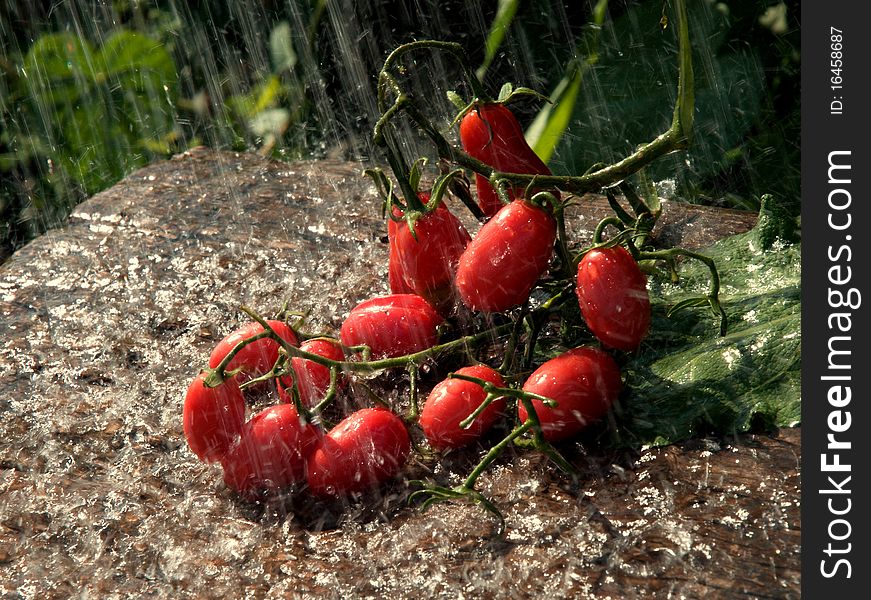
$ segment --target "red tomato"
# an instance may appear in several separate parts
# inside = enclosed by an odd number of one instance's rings
[[[373,488],[400,472],[411,450],[409,435],[401,419],[388,410],[380,408],[366,408],[353,413],[333,428],[323,439],[309,461],[308,486],[312,493],[319,496],[340,496]]]
[[[430,445],[439,450],[458,448],[474,442],[493,425],[500,413],[505,410],[506,401],[503,397],[495,400],[465,429],[460,427],[460,422],[470,416],[486,397],[484,389],[476,383],[458,379],[447,378],[436,385],[428,396],[420,415],[419,422]],[[489,367],[481,365],[461,368],[456,373],[482,379],[490,382],[499,387],[504,387],[504,381],[498,372]]]
[[[373,358],[395,357],[420,351],[435,345],[438,337],[437,328],[444,320],[429,303],[421,297],[413,294],[395,294],[370,299],[361,303],[354,308],[342,324],[340,335],[342,343],[347,346],[368,345],[371,349]]]
[[[460,125],[460,139],[463,149],[471,156],[500,171],[511,173],[550,175],[551,171],[535,153],[527,143],[520,125],[513,113],[505,105],[497,103],[482,103],[475,106],[462,118]],[[485,177],[476,174],[476,186],[482,211],[488,216],[492,216],[502,208],[502,204],[493,188]],[[509,190],[509,196],[512,201],[524,192],[523,186]]]
[[[629,252],[622,246],[590,250],[583,258],[578,267],[576,293],[582,315],[592,333],[604,344],[610,347],[626,351],[636,350],[647,333],[650,325],[651,311],[646,278]]]
[[[246,405],[238,383],[233,379],[225,380],[221,385],[211,388],[205,386],[203,380],[207,373],[204,371],[199,374],[188,387],[184,401],[183,414],[183,427],[186,439],[191,450],[204,462],[219,461],[240,434],[245,420]]]
[[[470,235],[456,216],[452,214],[444,204],[440,203],[437,209],[418,219],[415,224],[416,240],[406,222],[396,223],[394,241],[400,268],[406,282],[414,292],[429,301],[433,306],[442,307],[449,305],[453,294],[453,281],[459,259],[464,250],[471,240]]]
[[[312,407],[324,397],[330,385],[330,368],[313,361],[299,357],[293,357],[291,361],[293,371],[297,379],[297,386],[303,406]],[[321,339],[314,339],[303,342],[300,346],[301,350],[337,361],[345,360],[344,352],[338,343]],[[278,379],[277,384],[279,396],[284,403],[292,403],[289,389],[293,384],[293,376],[285,375]]]
[[[267,337],[245,346],[230,362],[227,367],[227,371],[242,367],[242,379],[252,379],[270,371],[278,358],[279,344],[274,340]],[[249,322],[233,331],[220,341],[211,353],[209,360],[209,368],[215,368],[239,342],[245,340],[265,330],[258,322]],[[299,345],[297,337],[291,328],[282,321],[274,320],[266,321],[280,337],[295,346]]]
[[[389,251],[388,270],[388,282],[391,293],[396,294],[405,294],[414,293],[414,290],[408,282],[405,273],[403,264],[399,257],[399,253],[396,243],[396,231],[400,224],[392,219],[388,219],[387,222]],[[395,207],[393,207],[393,214],[398,217],[402,217],[402,211]]]
[[[227,453],[222,461],[225,483],[232,489],[248,497],[256,497],[265,492],[274,491],[304,481],[306,477],[306,460],[314,451],[322,437],[322,432],[317,426],[306,423],[302,420],[293,405],[279,404],[268,408],[254,416],[244,425],[239,442]]]
[[[545,439],[552,442],[568,438],[575,435],[592,423],[604,416],[618,396],[622,386],[619,368],[611,356],[603,351],[590,347],[581,347],[566,352],[544,363],[528,377],[522,389],[551,399],[559,404],[554,408],[546,407],[539,399],[532,402],[540,421]],[[518,409],[520,421],[525,421],[528,415],[526,409],[519,402]]]
[[[544,210],[525,201],[517,200],[503,208],[483,226],[460,258],[456,276],[456,284],[459,295],[465,305],[474,310],[486,312],[501,312],[523,303],[537,280],[548,268],[556,238],[556,223],[553,217]]]

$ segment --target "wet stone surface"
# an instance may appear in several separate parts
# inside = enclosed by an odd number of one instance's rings
[[[402,478],[380,492],[342,505],[311,502],[302,492],[257,505],[238,500],[222,485],[220,467],[200,464],[184,443],[181,421],[182,394],[217,340],[243,320],[240,303],[269,314],[287,299],[294,308],[312,311],[310,330],[329,331],[362,298],[386,291],[386,248],[375,195],[356,164],[333,162],[277,164],[253,156],[200,150],[144,169],[78,207],[66,227],[38,238],[0,267],[0,591],[4,598],[134,597],[175,598],[392,597],[799,598],[800,534],[800,430],[725,440],[701,439],[666,448],[617,452],[586,441],[563,448],[582,474],[573,484],[536,453],[509,453],[481,478],[480,487],[504,509],[508,528],[504,538],[493,536],[493,521],[477,507],[465,504],[438,505],[423,513],[408,505],[408,479],[434,477],[444,483],[456,483],[478,459],[478,451],[413,460]],[[753,224],[746,214],[665,207],[665,233],[697,247]],[[572,227],[590,232],[605,204],[592,199]]]

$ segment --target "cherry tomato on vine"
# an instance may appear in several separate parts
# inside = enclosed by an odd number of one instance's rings
[[[324,397],[330,385],[330,368],[302,357],[292,357],[291,362],[294,375],[285,375],[277,379],[277,387],[280,399],[286,403],[291,403],[290,389],[296,376],[297,386],[302,404],[307,407],[312,407]],[[344,352],[338,343],[324,339],[314,339],[303,342],[300,346],[300,350],[337,361],[345,360]]]
[[[482,386],[470,381],[452,378],[447,378],[436,385],[428,396],[420,415],[419,422],[430,445],[440,451],[464,446],[476,441],[494,424],[500,413],[504,412],[506,404],[505,398],[499,398],[491,402],[472,422],[468,428],[461,428],[460,423],[474,412],[485,399],[487,395]],[[456,373],[481,379],[503,388],[505,384],[499,373],[488,366],[476,365],[459,369]]]
[[[540,421],[544,438],[552,442],[572,437],[604,416],[618,396],[622,386],[619,368],[613,358],[604,351],[590,347],[580,347],[566,352],[544,363],[529,376],[522,387],[523,391],[534,393],[552,399],[559,404],[554,408],[547,407],[541,400],[533,400],[532,404]],[[528,416],[526,408],[519,402],[518,414],[522,423]]]
[[[223,458],[224,480],[228,487],[247,497],[259,497],[262,493],[278,490],[304,481],[307,473],[306,460],[314,451],[323,435],[319,427],[302,420],[293,405],[279,404],[265,409],[250,419],[243,427],[239,441]]]
[[[228,365],[226,370],[230,371],[241,367],[243,379],[252,379],[270,371],[278,358],[279,346],[278,342],[270,338],[263,338],[247,345],[235,355]],[[256,322],[250,322],[241,326],[229,334],[218,343],[212,352],[209,359],[209,368],[216,368],[236,345],[240,342],[264,331],[263,326]],[[297,337],[293,331],[286,323],[276,320],[267,320],[270,327],[282,338],[294,346],[298,345]]]
[[[582,315],[592,333],[605,345],[619,350],[630,351],[636,350],[647,333],[650,325],[651,311],[646,278],[631,255],[622,245],[608,248],[594,249],[585,254],[578,267],[576,293]]]
[[[444,320],[433,307],[423,298],[414,294],[395,294],[370,299],[359,304],[352,310],[341,326],[340,335],[342,343],[346,346],[369,345],[373,358],[383,358],[400,356],[424,350],[436,344],[438,337],[437,328]]]
[[[456,276],[456,286],[460,297],[466,306],[476,311],[491,312],[503,312],[526,301],[534,284],[549,266],[556,238],[557,222],[547,211],[524,200],[516,200],[501,209],[491,220],[484,224],[460,258]]]
[[[463,149],[471,156],[500,171],[510,173],[551,175],[550,170],[527,143],[520,125],[511,110],[501,103],[479,103],[467,112],[460,122],[460,139]],[[491,216],[500,210],[503,206],[494,189],[485,177],[476,173],[476,185],[480,206],[485,215]],[[509,196],[512,201],[524,192],[522,187],[509,190]]]
[[[324,497],[345,495],[370,489],[395,476],[400,472],[411,450],[410,439],[404,423],[397,415],[383,408],[366,408],[353,413],[334,427],[323,439],[309,460],[308,487],[313,494]]]
[[[406,222],[395,223],[394,241],[400,270],[407,284],[419,295],[436,307],[444,307],[450,304],[453,293],[453,282],[459,258],[471,240],[470,236],[460,220],[441,202],[438,208],[416,220],[414,228],[414,235]]]
[[[388,263],[388,282],[391,293],[396,294],[407,294],[414,293],[414,290],[407,280],[404,269],[403,263],[401,262],[398,249],[396,245],[396,230],[400,224],[392,219],[387,220],[389,254]],[[398,217],[402,217],[402,211],[395,207],[393,207],[393,214]]]
[[[220,460],[240,434],[245,420],[246,405],[238,383],[232,378],[215,387],[206,387],[203,380],[208,372],[204,371],[197,375],[186,391],[183,409],[183,427],[186,439],[191,450],[203,461],[212,462]]]

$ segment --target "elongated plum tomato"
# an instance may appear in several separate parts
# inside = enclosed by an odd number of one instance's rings
[[[330,368],[308,359],[300,357],[292,357],[291,362],[293,372],[297,380],[297,386],[302,404],[307,407],[312,407],[323,398],[329,388],[330,382]],[[300,350],[337,361],[343,361],[345,357],[342,349],[338,343],[324,339],[313,339],[303,342],[300,346]],[[281,402],[292,403],[290,389],[293,384],[294,375],[285,375],[277,379],[277,388]]]
[[[239,441],[223,458],[224,480],[228,487],[247,497],[256,497],[304,481],[307,473],[306,461],[314,451],[323,435],[320,428],[302,420],[293,405],[279,404],[265,409],[250,419],[243,427]]]
[[[391,293],[396,294],[403,294],[414,293],[414,288],[407,282],[403,264],[399,256],[399,251],[396,244],[396,231],[400,224],[392,219],[387,219],[388,241],[389,248],[388,269],[388,282]],[[396,217],[402,217],[402,211],[394,206],[393,213]]]
[[[383,482],[397,475],[403,467],[411,449],[409,436],[404,424],[400,418],[388,410],[380,408],[366,408],[353,413],[334,427],[323,439],[308,462],[308,485],[311,492],[320,497],[340,496],[375,488]]]
[[[369,345],[373,358],[395,357],[424,350],[434,345],[438,338],[437,328],[444,320],[426,300],[416,294],[395,294],[370,299],[359,304],[352,310],[341,326],[340,335],[342,343],[347,346]]]
[[[551,171],[526,142],[521,126],[509,108],[499,103],[480,103],[469,110],[460,122],[460,139],[463,149],[470,155],[499,171],[511,173],[549,175]],[[476,173],[476,187],[482,212],[491,217],[503,207],[493,187],[485,177]],[[509,197],[512,201],[523,194],[524,187],[509,189]],[[559,193],[553,190],[558,198]]]
[[[556,223],[553,217],[543,209],[523,200],[516,200],[502,209],[483,226],[460,258],[456,276],[456,286],[460,297],[466,306],[476,311],[491,312],[501,312],[524,303],[537,279],[548,269],[556,236]]]
[[[439,450],[458,448],[474,442],[493,425],[500,413],[505,412],[506,398],[499,398],[490,403],[472,422],[468,428],[462,429],[459,424],[474,412],[486,398],[486,394],[482,386],[476,383],[459,379],[447,378],[436,385],[428,396],[420,415],[419,422],[430,445]],[[498,387],[504,387],[504,381],[498,372],[489,367],[481,365],[461,368],[456,373],[481,379],[492,383]]]
[[[622,386],[619,368],[611,356],[603,351],[590,347],[580,347],[566,352],[544,363],[528,377],[521,389],[552,399],[559,404],[553,409],[536,399],[532,403],[539,418],[545,439],[552,442],[572,437],[604,416],[618,396]],[[523,422],[529,415],[521,402],[518,406],[519,419]]]
[[[398,258],[406,283],[419,295],[438,308],[450,306],[454,288],[453,283],[459,258],[472,239],[459,219],[441,202],[437,209],[424,215],[415,222],[415,236],[406,222],[396,223],[394,240]]]
[[[594,335],[605,345],[619,350],[630,351],[636,350],[647,333],[650,325],[651,311],[646,278],[629,252],[622,245],[609,248],[595,249],[585,254],[578,267],[576,293],[583,318]]]
[[[246,405],[238,383],[233,379],[227,379],[221,384],[212,388],[206,387],[203,380],[207,374],[204,370],[193,380],[186,392],[183,409],[183,427],[186,439],[191,450],[203,461],[212,462],[220,460],[239,436],[245,420]]]
[[[278,358],[279,346],[278,342],[270,338],[264,338],[249,344],[237,353],[227,366],[228,371],[241,367],[243,379],[251,379],[269,372]],[[234,330],[219,342],[211,353],[209,360],[209,368],[216,368],[221,362],[238,343],[264,331],[263,326],[256,322],[250,322]],[[282,321],[274,320],[266,321],[278,335],[292,345],[297,346],[298,342],[296,335],[290,327]]]

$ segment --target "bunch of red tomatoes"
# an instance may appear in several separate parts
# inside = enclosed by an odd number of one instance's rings
[[[421,192],[403,202],[387,201],[390,295],[365,300],[350,311],[337,338],[318,337],[305,340],[282,320],[253,321],[225,337],[212,352],[208,367],[190,383],[184,402],[184,430],[190,449],[204,462],[221,462],[226,485],[249,499],[297,486],[318,497],[341,497],[375,488],[400,474],[413,449],[408,427],[418,427],[433,451],[444,452],[477,443],[499,419],[513,419],[512,440],[527,434],[545,445],[570,438],[604,417],[622,390],[621,373],[612,352],[637,350],[650,325],[650,306],[646,280],[631,252],[621,245],[599,244],[571,263],[570,283],[586,326],[600,343],[567,349],[525,374],[473,360],[432,387],[420,410],[404,418],[384,405],[354,411],[327,431],[322,425],[321,413],[355,370],[412,364],[435,355],[432,350],[451,345],[442,338],[445,323],[459,313],[488,316],[506,314],[528,305],[531,293],[554,263],[560,201],[558,190],[510,189],[500,195],[482,175],[476,175],[477,203],[486,220],[473,238],[438,195]],[[503,103],[476,103],[463,115],[458,132],[464,152],[501,172],[546,175],[551,173],[526,143],[516,117]],[[247,418],[245,390],[274,384],[281,402]]]

